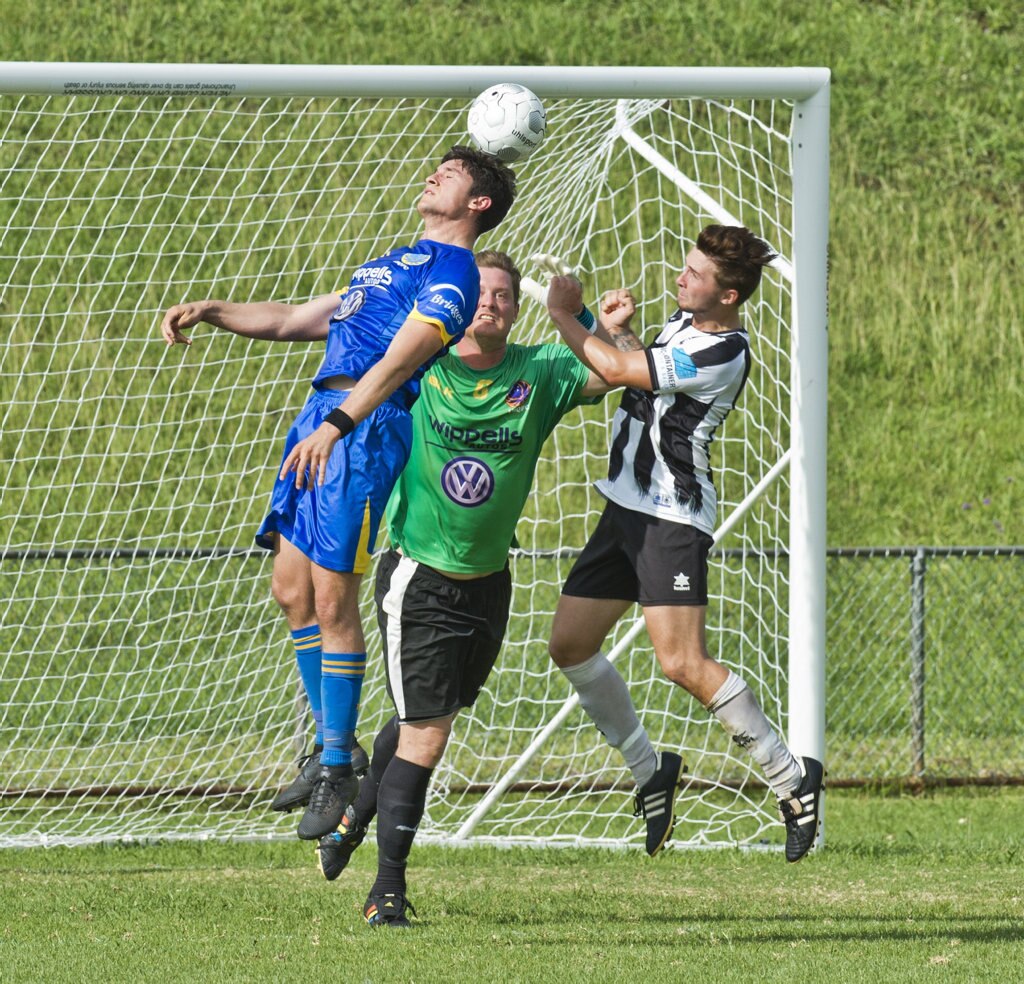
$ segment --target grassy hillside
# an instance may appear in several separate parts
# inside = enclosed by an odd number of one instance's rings
[[[382,0],[353,12],[322,0],[184,4],[128,2],[65,4],[40,0],[3,8],[3,59],[346,63],[827,65],[833,74],[830,485],[830,544],[1024,543],[1024,467],[1020,450],[1024,322],[1019,295],[1024,238],[1024,146],[1014,85],[1024,33],[1013,2],[974,3],[934,0],[906,5],[839,0],[807,12],[776,0],[755,5],[729,0],[710,8],[638,1],[624,6],[520,0],[483,13],[476,3],[423,4]]]

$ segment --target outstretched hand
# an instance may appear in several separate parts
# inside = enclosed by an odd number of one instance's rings
[[[541,268],[549,280],[556,277],[572,277],[578,280],[575,276],[574,269],[566,262],[553,254],[539,253],[531,255],[530,260]],[[545,307],[548,305],[549,285],[544,285],[529,277],[522,277],[521,286],[523,292]],[[580,304],[582,305],[582,291]]]
[[[313,432],[294,446],[282,465],[279,477],[283,481],[290,472],[295,471],[295,487],[301,490],[304,486],[311,490],[317,485],[321,486],[325,483],[327,464],[334,447],[341,436],[339,429],[331,423],[324,422]]]
[[[191,302],[172,306],[165,314],[160,325],[160,330],[165,342],[169,346],[176,344],[192,345],[192,339],[183,334],[184,330],[191,328],[203,320],[204,310],[202,304],[197,302]]]

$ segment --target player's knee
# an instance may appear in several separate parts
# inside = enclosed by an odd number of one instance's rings
[[[584,651],[579,644],[571,635],[558,631],[557,626],[553,631],[548,643],[548,651],[551,658],[558,667],[562,668],[578,664],[593,655],[593,651]]]
[[[426,768],[434,768],[440,763],[447,745],[451,729],[451,720],[441,720],[426,726],[412,725],[403,725],[400,730],[398,749],[398,756]]]
[[[670,681],[691,693],[699,687],[702,679],[705,660],[704,654],[698,651],[676,650],[670,653],[658,654],[659,661],[664,674]]]
[[[358,609],[351,611],[351,606],[345,604],[343,599],[328,593],[317,593],[315,600],[315,610],[318,622],[322,628],[326,626],[341,631],[351,626],[354,620],[358,624]]]
[[[292,624],[296,624],[310,622],[315,614],[315,608],[311,588],[297,583],[294,580],[274,575],[271,580],[271,592],[274,599]]]

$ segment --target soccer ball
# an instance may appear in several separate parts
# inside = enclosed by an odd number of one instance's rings
[[[522,161],[538,148],[545,135],[546,116],[543,104],[530,89],[515,83],[500,83],[490,87],[473,100],[468,115],[468,132],[479,149],[496,156],[507,163]]]

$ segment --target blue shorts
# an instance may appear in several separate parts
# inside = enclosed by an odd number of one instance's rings
[[[294,471],[282,479],[276,476],[269,512],[255,536],[256,544],[266,549],[275,549],[274,533],[280,534],[321,567],[340,572],[364,573],[368,566],[384,510],[395,483],[410,454],[412,436],[412,419],[407,409],[390,400],[381,405],[348,436],[336,444],[328,462],[324,484],[310,489],[296,489]],[[314,390],[287,435],[281,464],[298,442],[316,430],[329,412],[343,403],[349,393],[326,389]]]

